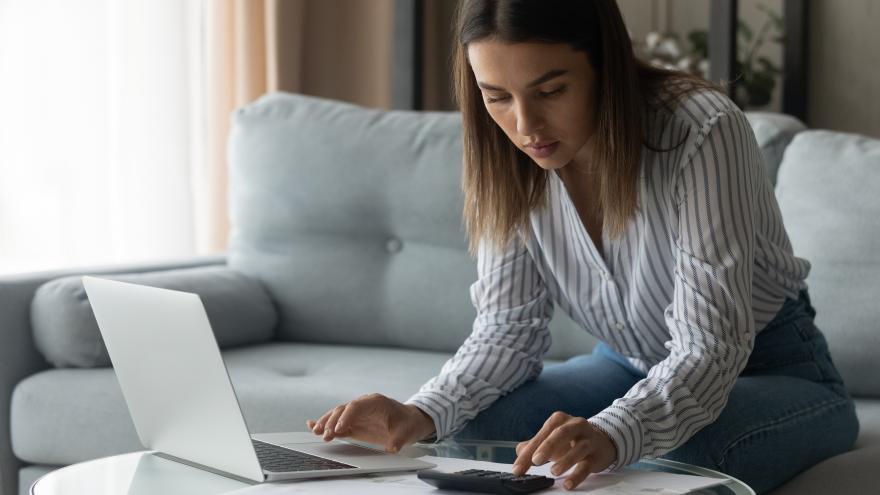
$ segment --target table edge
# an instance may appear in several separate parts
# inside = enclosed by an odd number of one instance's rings
[[[638,462],[655,463],[661,465],[665,465],[689,472],[694,475],[707,476],[733,481],[739,484],[739,486],[747,489],[751,495],[756,495],[756,492],[747,484],[735,477],[715,470],[682,462],[659,458],[653,459],[643,459]],[[28,490],[29,495],[35,495],[34,489],[41,480],[59,471],[83,464],[103,461],[107,459],[118,457],[150,454],[157,452],[152,450],[143,450],[106,456],[77,463],[70,464],[44,474],[32,482]],[[470,441],[468,442],[454,442],[457,444],[479,444],[494,447],[511,448],[517,444],[517,442],[496,441]],[[414,446],[422,446],[429,447],[442,445],[442,443],[415,443]]]
[[[60,471],[79,465],[87,463],[97,462],[112,458],[126,456],[132,456],[137,455],[141,456],[155,452],[151,450],[144,450],[140,451],[136,451],[110,455],[84,461],[69,464],[43,474],[32,482],[28,490],[29,495],[34,495],[34,489],[39,482],[48,476]]]

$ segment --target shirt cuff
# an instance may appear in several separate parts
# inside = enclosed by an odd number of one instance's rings
[[[440,393],[431,391],[420,391],[407,400],[404,404],[416,406],[426,414],[433,420],[435,428],[435,435],[422,440],[422,442],[436,442],[444,439],[449,436],[452,430],[455,403],[446,396]]]
[[[636,462],[640,459],[644,450],[644,435],[641,423],[637,415],[629,408],[613,404],[588,420],[593,426],[607,434],[617,449],[617,459],[607,470],[617,469]]]

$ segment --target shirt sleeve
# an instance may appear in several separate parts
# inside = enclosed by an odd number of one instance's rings
[[[669,352],[667,357],[649,370],[646,377],[589,421],[610,436],[619,453],[612,468],[625,466],[642,458],[660,456],[683,444],[699,430],[716,419],[725,406],[735,380],[746,364],[754,343],[755,332],[751,296],[755,221],[753,207],[761,176],[757,144],[745,116],[738,109],[727,109],[709,118],[699,131],[678,172],[673,194],[678,204],[677,218],[672,220],[675,251],[673,300],[663,315],[671,337],[664,345]]]
[[[478,279],[470,288],[471,299],[477,313],[471,333],[452,358],[445,363],[439,375],[427,382],[405,403],[416,405],[433,419],[436,430],[436,439],[441,440],[461,430],[465,424],[497,399],[529,380],[536,378],[542,370],[543,358],[550,346],[551,338],[547,326],[553,314],[553,305],[545,285],[531,255],[517,236],[507,248],[499,251],[481,244],[477,254]]]

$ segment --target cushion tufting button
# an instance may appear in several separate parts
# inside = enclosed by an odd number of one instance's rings
[[[386,244],[386,248],[388,252],[392,253],[396,253],[402,251],[403,244],[400,238],[392,237],[387,240]]]

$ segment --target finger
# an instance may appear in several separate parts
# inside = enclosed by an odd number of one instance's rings
[[[523,476],[533,465],[533,461],[532,463],[534,448],[530,442],[525,442],[525,445],[517,451],[517,456],[513,463],[512,470],[513,474],[517,476]]]
[[[547,420],[538,432],[532,439],[527,441],[517,454],[516,460],[513,463],[513,474],[520,476],[524,475],[533,465],[538,466],[544,463],[543,459],[536,459],[535,455],[538,448],[547,438],[553,431],[562,419],[558,415],[558,413],[554,413]]]
[[[571,448],[571,442],[586,437],[585,432],[582,431],[586,422],[581,423],[577,418],[573,418],[564,424],[560,425],[552,431],[548,437],[535,449],[532,460],[535,465],[540,465],[552,460],[556,460],[568,453]]]
[[[324,431],[324,425],[329,418],[332,413],[332,410],[330,410],[321,417],[317,422],[313,430],[317,434],[321,435]]]
[[[582,483],[587,477],[587,476],[593,472],[591,459],[589,456],[578,463],[572,473],[568,476],[562,486],[567,490],[572,490]]]
[[[347,406],[341,405],[334,408],[330,416],[324,426],[324,439],[329,441],[333,439],[336,435],[335,428],[337,421]]]
[[[530,440],[525,442],[526,445],[517,453],[517,457],[513,466],[513,473],[518,476],[523,475],[533,464],[538,465],[543,463],[533,463],[533,457],[537,448],[552,432],[555,428],[565,422],[570,416],[564,413],[557,411],[550,416],[536,435]]]
[[[527,441],[522,441],[517,444],[515,448],[515,452],[518,457],[520,455],[522,450],[527,446],[529,442]]]
[[[589,455],[591,451],[591,443],[587,439],[571,440],[569,451],[559,458],[551,469],[551,473],[555,476],[559,476],[567,472],[572,466],[581,461]]]
[[[319,434],[316,430],[318,423],[317,421],[313,420],[309,419],[311,420],[307,420],[307,427],[309,430],[317,435],[319,435]]]
[[[351,424],[358,415],[362,414],[364,402],[364,400],[359,398],[349,402],[336,422],[336,425],[334,431],[338,433],[345,434],[349,433]]]

